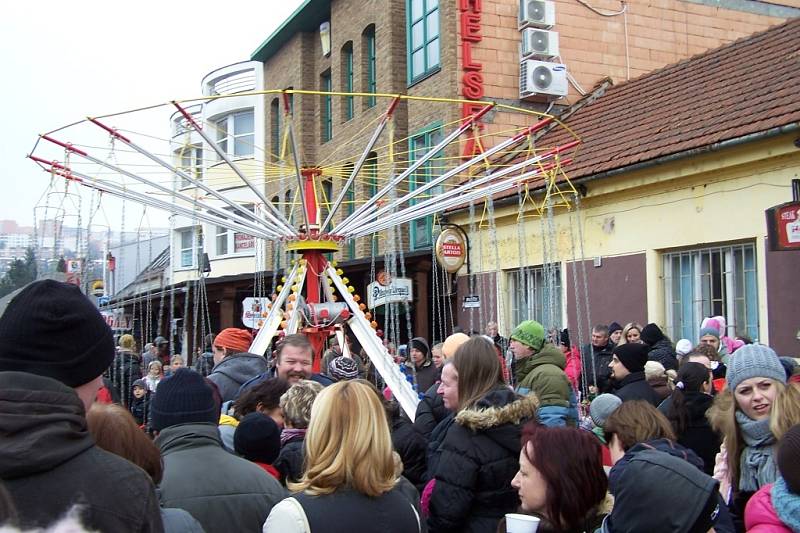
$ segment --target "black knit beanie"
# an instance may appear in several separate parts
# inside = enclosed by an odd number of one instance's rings
[[[789,490],[796,495],[800,495],[800,424],[796,424],[786,432],[780,440],[777,449],[777,467]]]
[[[160,382],[151,404],[151,425],[154,430],[159,431],[171,426],[188,423],[203,423],[218,424],[220,416],[219,404],[215,402],[212,389],[206,382],[202,375],[190,369],[180,368],[171,375]]]
[[[642,341],[651,346],[664,338],[664,334],[660,329],[655,323],[648,323],[642,330],[640,335]]]
[[[0,371],[19,371],[52,378],[72,388],[88,383],[98,377],[110,366],[115,354],[115,344],[111,330],[97,309],[77,286],[52,280],[42,280],[30,284],[14,297],[0,318]]]
[[[427,345],[418,338],[413,338],[410,342],[410,348],[414,348],[418,350],[424,354],[427,359],[429,350]]]
[[[268,464],[272,464],[278,457],[281,447],[281,431],[274,420],[265,414],[258,412],[252,412],[242,418],[234,434],[234,446],[236,453],[250,461]]]
[[[614,348],[613,353],[625,367],[630,372],[643,372],[646,363],[648,359],[648,355],[649,349],[647,345],[639,343],[627,343]]]

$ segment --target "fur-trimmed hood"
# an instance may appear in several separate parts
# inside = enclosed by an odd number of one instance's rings
[[[456,416],[456,422],[460,425],[473,431],[484,430],[509,423],[518,424],[534,417],[539,405],[537,397],[533,394],[522,396],[518,395],[508,388],[499,388],[491,391],[482,399],[478,401],[474,407],[462,410]]]

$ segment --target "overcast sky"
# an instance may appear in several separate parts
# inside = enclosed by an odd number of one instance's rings
[[[217,68],[247,59],[269,34],[289,16],[302,0],[274,0],[225,2],[202,0],[189,2],[172,0],[127,2],[84,0],[72,1],[5,2],[0,20],[0,67],[3,73],[0,92],[4,123],[0,147],[0,219],[15,219],[26,226],[33,223],[33,208],[49,184],[49,176],[26,158],[39,134],[81,119],[200,95],[200,82],[204,75]],[[146,128],[154,135],[167,137],[169,125],[159,121]],[[152,225],[167,226],[166,217],[153,214]]]

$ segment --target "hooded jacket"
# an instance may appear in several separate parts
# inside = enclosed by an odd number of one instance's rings
[[[286,495],[280,483],[257,465],[225,451],[222,446],[217,428],[214,424],[188,423],[168,427],[161,431],[155,441],[161,451],[164,464],[163,478],[160,485],[161,501],[164,506],[184,509],[200,522],[206,532],[229,531],[234,523],[238,531],[259,531],[272,507]]]
[[[96,446],[87,428],[83,403],[73,389],[53,379],[23,372],[0,372],[0,433],[3,437],[0,446],[0,478],[13,499],[23,529],[48,526],[60,518],[76,503],[84,506],[79,515],[83,524],[88,530],[106,532],[128,531],[135,532],[163,532],[155,488],[146,473],[131,463]]]
[[[581,352],[582,365],[581,380],[582,387],[594,386],[598,389],[597,394],[599,394],[611,392],[611,387],[609,365],[613,356],[612,352],[613,344],[609,341],[604,347],[598,348],[590,344],[585,345]]]
[[[638,400],[644,400],[656,407],[661,403],[659,396],[647,382],[644,373],[640,371],[631,373],[621,380],[614,382],[615,390],[612,392],[623,401]]]
[[[240,387],[246,382],[252,378],[267,371],[268,366],[265,358],[259,355],[246,352],[232,354],[226,357],[218,363],[207,377],[217,385],[223,402],[227,402],[236,398]]]
[[[552,344],[545,344],[541,351],[524,359],[516,361],[514,365],[514,370],[517,386],[516,391],[520,394],[534,393],[537,397],[541,407],[553,406],[564,407],[570,407],[570,384],[565,372],[566,362],[565,356],[561,350]]]
[[[433,472],[436,484],[431,497],[428,524],[429,532],[479,532],[494,533],[501,518],[518,507],[519,499],[510,482],[518,470],[521,425],[535,415],[538,403],[534,395],[521,397],[505,387],[492,390],[473,407],[460,411],[448,429],[438,450],[440,456]]]

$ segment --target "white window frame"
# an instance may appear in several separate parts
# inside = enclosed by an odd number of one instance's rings
[[[179,168],[184,172],[191,175],[196,181],[202,181],[204,172],[203,153],[203,149],[202,145],[192,145],[183,150],[179,150],[176,154],[179,160]],[[193,186],[189,181],[188,181],[181,178],[181,189]]]
[[[187,227],[176,230],[177,236],[177,245],[176,247],[178,251],[176,265],[178,265],[175,270],[188,270],[197,268],[198,264],[198,257],[201,252],[199,234],[199,227]],[[184,235],[191,233],[191,246],[185,248]],[[190,253],[191,260],[190,264],[184,264],[184,260],[186,252]]]
[[[213,121],[216,137],[215,141],[218,147],[231,159],[244,159],[253,158],[255,154],[255,114],[254,109],[244,109],[219,117]],[[235,127],[236,116],[252,115],[253,130],[244,132],[236,132]],[[236,153],[237,142],[239,142],[246,137],[250,137],[250,141],[245,144],[247,151],[243,153]]]
[[[759,333],[757,248],[754,242],[747,242],[708,247],[702,247],[662,253],[664,302],[667,334],[673,340],[688,338],[695,343],[703,317],[723,315],[727,322],[727,335],[746,334],[756,341]],[[692,299],[688,304],[683,300],[687,297]]]
[[[214,243],[214,258],[224,258],[245,256],[254,255],[255,251],[254,248],[236,252],[235,238],[236,234],[242,232],[237,232],[217,225],[213,225]],[[225,246],[225,253],[220,253],[220,239],[224,237]],[[255,209],[255,204],[242,204],[246,209],[251,210]],[[226,212],[233,209],[225,207]]]

